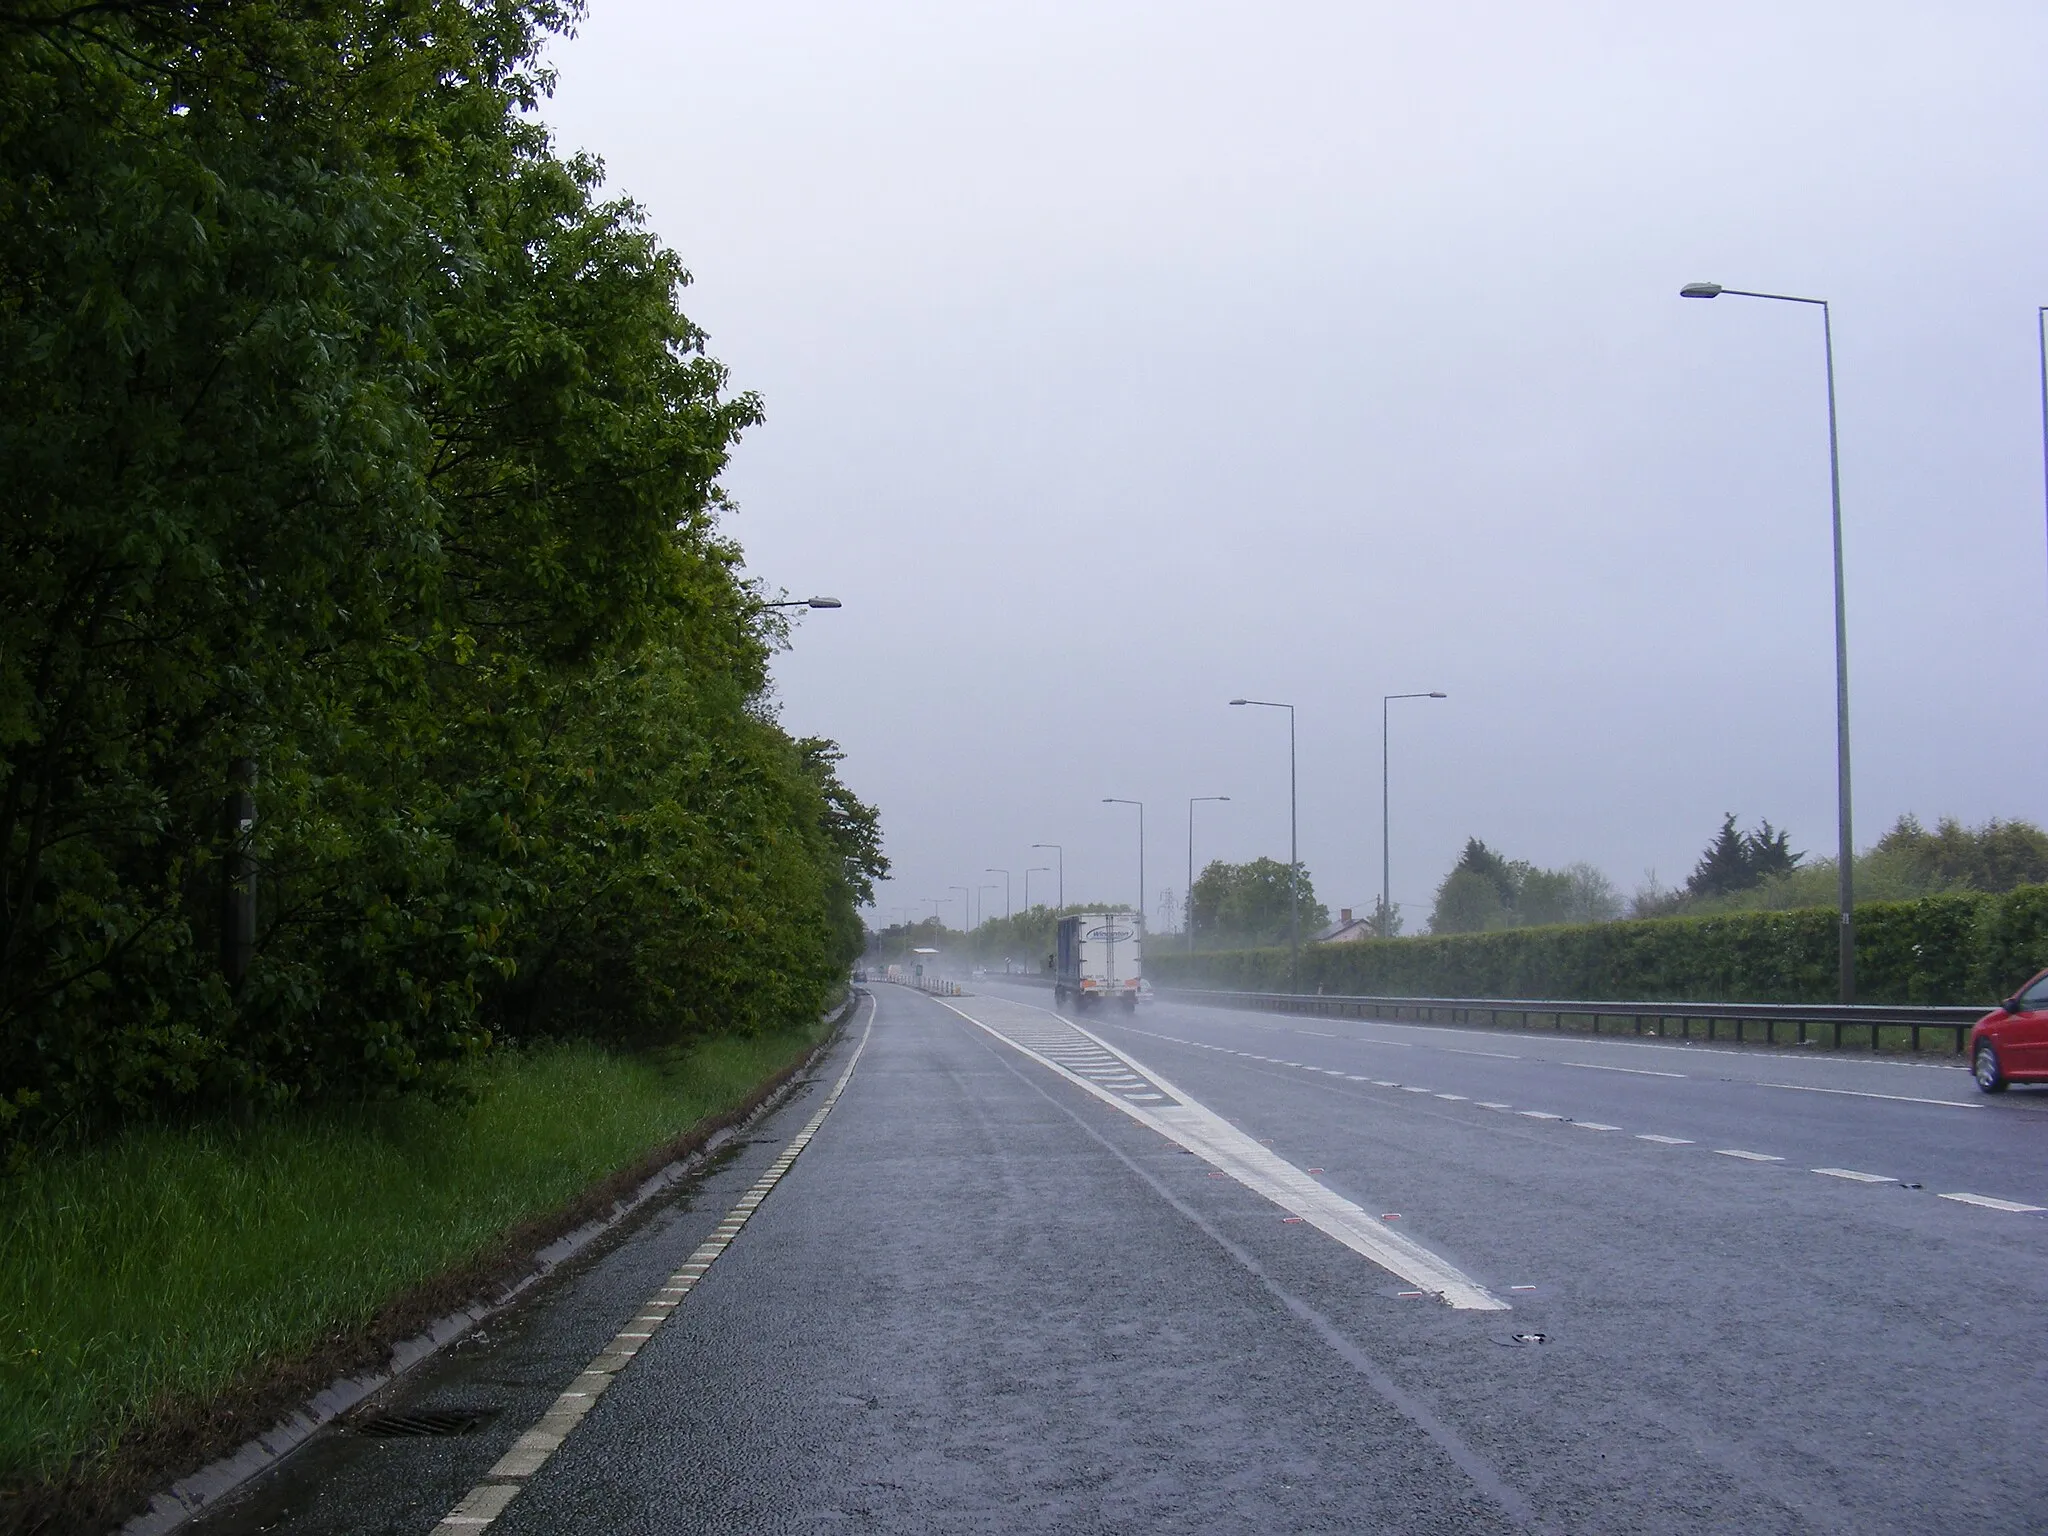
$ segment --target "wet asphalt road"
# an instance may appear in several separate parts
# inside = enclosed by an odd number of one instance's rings
[[[841,1100],[738,1237],[489,1529],[508,1533],[721,1531],[2038,1532],[2048,1528],[2048,1216],[1942,1199],[1952,1193],[2048,1207],[2048,1093],[1982,1100],[1960,1070],[1854,1059],[1270,1016],[1167,1004],[1082,1021],[1131,1065],[1058,1071],[1003,1036],[1057,1030],[1045,991],[990,985],[952,1005],[878,985],[868,1046]],[[406,1441],[328,1433],[194,1531],[425,1532],[436,1526],[690,1253],[813,1113],[859,1038],[865,1013],[816,1078],[686,1196],[403,1384],[394,1402],[486,1414],[471,1434]],[[1144,1118],[1177,1102],[1208,1111],[1508,1303],[1507,1311],[1454,1311],[1284,1210]]]

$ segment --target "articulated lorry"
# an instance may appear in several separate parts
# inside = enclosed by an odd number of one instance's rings
[[[1063,1007],[1070,999],[1079,1007],[1092,1007],[1113,998],[1134,1011],[1140,998],[1142,972],[1142,931],[1139,916],[1126,910],[1074,914],[1059,920],[1055,961],[1055,1003]]]

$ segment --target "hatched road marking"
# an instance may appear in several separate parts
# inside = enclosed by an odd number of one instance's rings
[[[1461,1310],[1506,1311],[1507,1304],[1427,1248],[1372,1217],[1121,1051],[1051,1010],[983,995],[966,999],[976,1014],[948,999],[932,1000],[1001,1042],[1200,1157],[1264,1197],[1390,1273]],[[1160,1103],[1141,1105],[1104,1089],[1066,1064],[1080,1052],[1105,1050],[1118,1057],[1160,1091]]]

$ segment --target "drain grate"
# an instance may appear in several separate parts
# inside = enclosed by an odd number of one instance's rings
[[[383,1438],[456,1436],[468,1433],[480,1425],[488,1415],[482,1411],[470,1409],[418,1409],[372,1414],[355,1421],[351,1428],[358,1434]]]

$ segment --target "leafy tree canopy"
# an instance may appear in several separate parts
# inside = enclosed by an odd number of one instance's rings
[[[1272,945],[1289,943],[1293,902],[1298,900],[1299,934],[1304,940],[1329,923],[1328,909],[1315,896],[1312,879],[1305,867],[1295,866],[1294,876],[1299,886],[1291,886],[1289,866],[1264,857],[1240,865],[1214,861],[1199,874],[1189,894],[1188,913],[1197,944],[1205,948]]]

